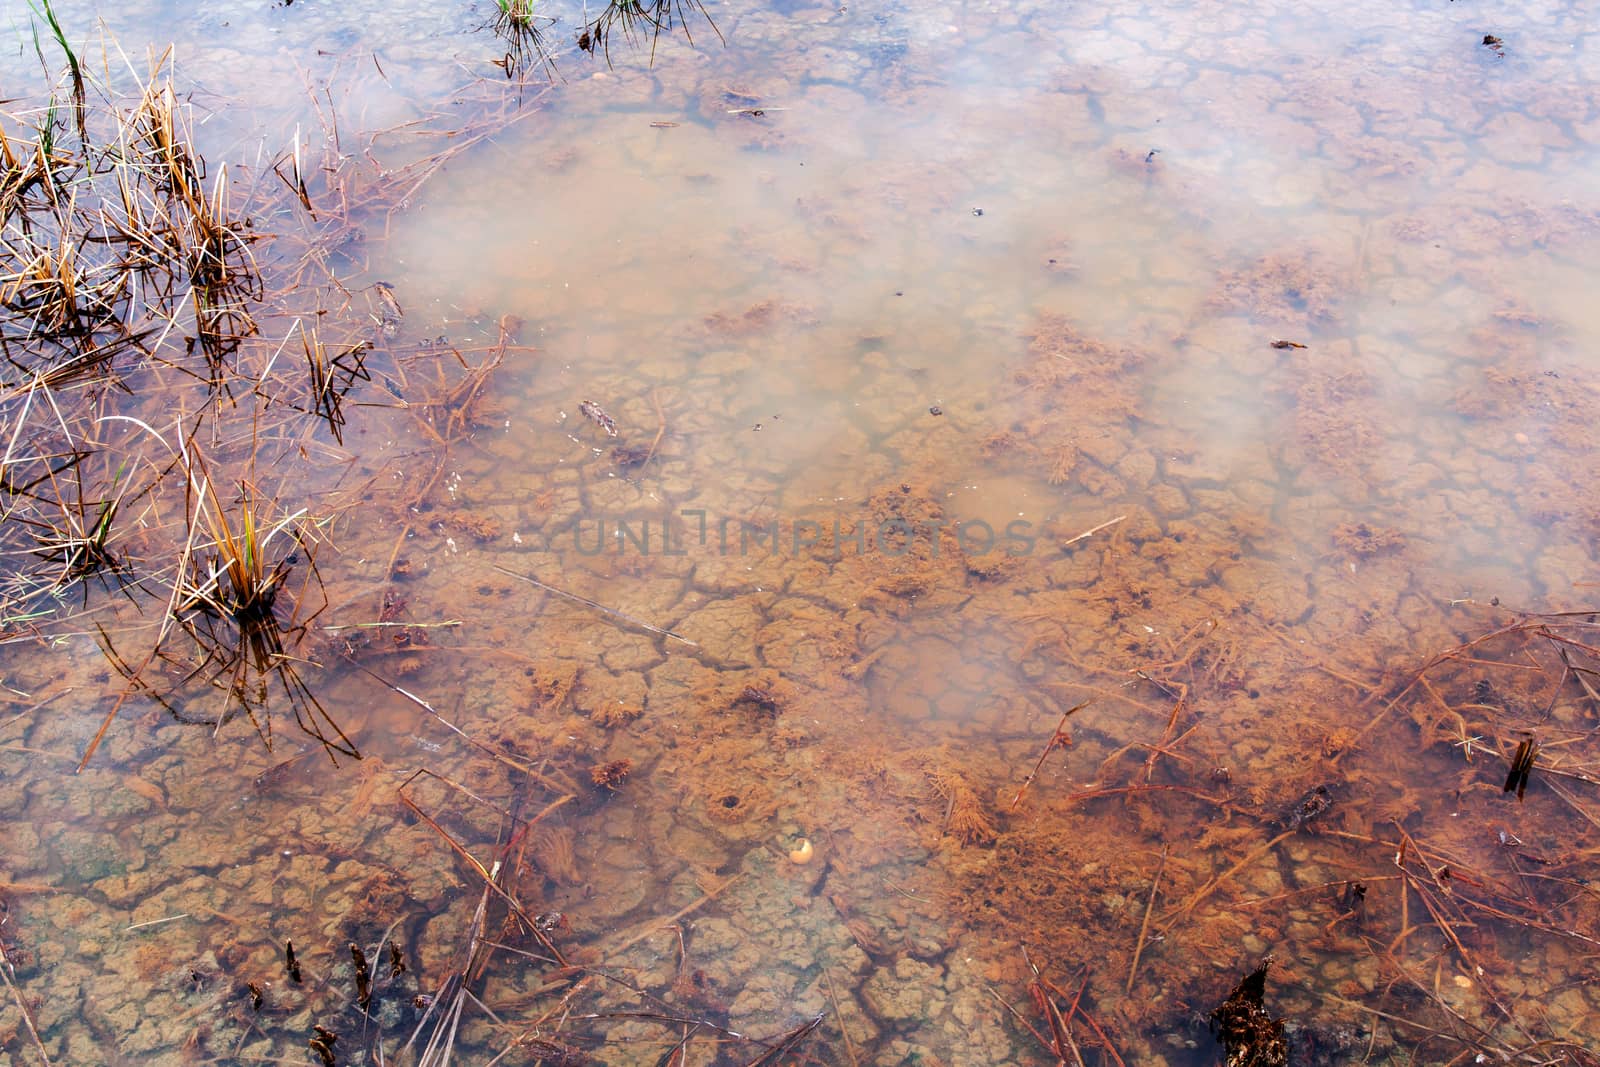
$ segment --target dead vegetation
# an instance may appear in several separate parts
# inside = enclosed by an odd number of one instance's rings
[[[928,780],[934,791],[945,803],[944,815],[940,824],[941,835],[953,837],[962,844],[985,846],[993,843],[998,832],[978,796],[960,773],[945,765],[927,771]]]
[[[160,56],[127,92],[72,65],[73,108],[16,109],[0,117],[0,547],[7,564],[0,599],[5,638],[49,643],[75,633],[92,633],[120,682],[78,764],[86,767],[130,707],[216,732],[244,718],[270,747],[290,720],[315,743],[265,769],[247,800],[284,800],[286,783],[315,781],[314,763],[359,758],[353,730],[317,696],[324,669],[337,659],[431,712],[427,703],[378,673],[406,674],[441,623],[415,621],[390,588],[358,623],[334,619],[322,575],[351,501],[378,508],[400,533],[382,581],[404,572],[399,547],[424,524],[492,540],[493,523],[462,508],[441,509],[447,461],[493,418],[489,383],[508,360],[525,354],[514,318],[501,318],[498,343],[471,348],[417,336],[392,285],[363,278],[362,231],[383,226],[453,157],[536,110],[473,85],[428,120],[409,124],[400,161],[385,158],[382,133],[354,137],[334,123],[280,151],[264,149],[269,167],[208,166],[172,55]],[[385,934],[343,929],[331,953],[300,939],[275,943],[273,975],[240,965],[249,953],[230,942],[221,967],[240,981],[221,981],[217,966],[193,967],[181,986],[206,1016],[185,1015],[186,1055],[237,1061],[244,1041],[270,1032],[257,1021],[297,1003],[316,1021],[299,1054],[327,1064],[366,1054],[388,1063],[407,1046],[421,1064],[449,1064],[466,1026],[474,1042],[556,1063],[589,1063],[606,1027],[646,1020],[668,1056],[718,1055],[766,1065],[804,1054],[820,1019],[759,1039],[728,1031],[723,1008],[665,1007],[662,997],[565,955],[570,926],[558,911],[533,907],[546,888],[581,882],[572,827],[550,817],[578,795],[594,806],[635,786],[637,771],[628,758],[533,767],[454,731],[502,779],[480,791],[430,772],[398,789],[399,804],[454,852],[473,888],[456,959],[409,963],[391,936],[408,918],[395,913]],[[345,446],[350,435],[371,424],[412,429],[421,444],[388,494]],[[590,30],[604,50],[614,29],[653,39],[699,5],[613,5]],[[528,1001],[479,1013],[503,995],[496,970],[546,969]],[[370,760],[352,809],[364,816],[378,806],[381,767]],[[369,920],[404,898],[375,885],[362,888]],[[686,916],[690,907],[607,949],[607,960]],[[546,685],[548,704],[564,704],[576,675]],[[146,782],[137,795],[166,807],[168,793]],[[715,983],[695,968],[698,1004]],[[401,1020],[411,1041],[385,1030]],[[13,988],[30,1028],[30,1004]],[[0,963],[10,985],[12,954]]]
[[[1411,1049],[1416,1062],[1533,1062],[1592,1065],[1581,998],[1535,1007],[1525,997],[1530,988],[1578,988],[1600,940],[1583,874],[1599,844],[1600,755],[1591,726],[1600,709],[1600,617],[1593,612],[1527,613],[1468,603],[1456,607],[1476,633],[1385,685],[1369,683],[1353,712],[1365,728],[1304,741],[1312,774],[1291,775],[1282,767],[1266,782],[1219,770],[1204,720],[1186,709],[1218,706],[1217,680],[1196,669],[1215,636],[1177,644],[1171,662],[1130,672],[1174,704],[1157,739],[1122,743],[1101,759],[1098,774],[1069,793],[1025,788],[1029,819],[1002,822],[994,844],[995,864],[972,867],[958,894],[974,921],[1090,970],[1091,986],[1108,971],[1175,996],[1190,1014],[1123,1011],[1138,1033],[1183,1032],[1207,1012],[1227,1063],[1341,1063],[1365,1050]],[[1407,716],[1420,746],[1403,757],[1414,766],[1394,797],[1374,792],[1395,780],[1387,756],[1368,750],[1371,734]],[[1270,1011],[1263,1001],[1264,966],[1228,993],[1222,978],[1260,937],[1279,957],[1284,986]],[[1057,1003],[1063,1025],[1034,1031],[1051,1055],[1071,1064],[1085,1034],[1067,1027],[1059,989],[1036,1007],[1047,1021]],[[1138,886],[1138,859],[1113,854],[1141,842],[1162,852],[1154,879]],[[1067,872],[1093,870],[1095,892],[1061,888]],[[1193,844],[1167,835],[1174,817],[1202,830]],[[1083,758],[1061,740],[1064,718],[1042,750]],[[1104,727],[1094,717],[1077,723],[1078,747]],[[1092,954],[1078,946],[1099,936]],[[1115,693],[1125,710],[1137,701]]]
[[[392,508],[428,506],[449,453],[481,423],[486,383],[515,347],[507,319],[499,343],[477,352],[408,337],[400,300],[387,282],[356,283],[361,229],[399,209],[455,153],[533,112],[479,89],[486,105],[465,132],[442,111],[428,135],[447,147],[389,167],[382,162],[383,131],[364,135],[356,153],[329,113],[321,138],[297,134],[285,150],[264,146],[265,168],[208,166],[172,53],[152,57],[142,74],[106,39],[97,79],[74,59],[66,81],[76,106],[20,106],[0,114],[0,556],[0,634],[15,640],[92,632],[126,685],[83,755],[86,763],[132,695],[153,702],[175,721],[222,727],[234,716],[247,717],[270,745],[274,707],[336,756],[356,756],[356,746],[315,696],[315,676],[347,642],[307,641],[326,605],[317,557],[331,550],[341,514],[351,500],[373,501],[374,472],[344,491],[329,491],[358,459],[343,447],[355,403],[371,419],[414,417],[432,451]],[[481,520],[469,520],[473,536],[493,536]]]
[[[329,651],[384,669],[379,650],[415,655],[429,633],[385,595],[375,641],[309,647],[305,639],[325,608],[316,559],[330,546],[342,498],[306,499],[278,467],[308,453],[338,457],[358,404],[387,405],[428,441],[399,497],[432,525],[491,541],[493,522],[437,507],[448,456],[470,448],[487,415],[491,378],[520,351],[515,323],[502,319],[499,342],[473,350],[413,341],[393,287],[347,285],[327,269],[357,214],[392,211],[435,173],[441,156],[398,168],[378,184],[343,152],[310,166],[298,142],[276,165],[293,223],[269,241],[251,213],[271,213],[220,170],[208,176],[166,72],[131,101],[113,170],[98,171],[90,117],[31,116],[4,141],[6,364],[0,407],[7,445],[0,481],[6,558],[24,561],[7,580],[4,623],[11,634],[50,636],[62,621],[97,627],[131,694],[216,730],[243,714],[270,743],[272,708],[287,708],[330,755],[356,751],[303,676]],[[1087,785],[1036,780],[1049,761],[1074,758],[1065,715],[997,787],[959,760],[923,768],[916,795],[965,862],[993,861],[961,884],[975,926],[1053,939],[1054,959],[1108,958],[1116,987],[1205,988],[1187,1008],[1201,1013],[1225,991],[1204,968],[1235,960],[1247,910],[1265,916],[1259,928],[1376,965],[1378,982],[1327,979],[1340,992],[1315,1009],[1388,1029],[1393,1041],[1446,1050],[1441,1058],[1591,1064],[1593,1056],[1518,1001],[1514,938],[1529,937],[1587,959],[1599,944],[1588,877],[1599,775],[1589,722],[1599,712],[1600,636],[1592,613],[1512,617],[1361,706],[1372,722],[1409,716],[1423,742],[1423,763],[1407,796],[1359,809],[1339,790],[1225,762],[1204,718],[1239,693],[1236,647],[1209,648],[1210,625],[1198,624],[1163,657],[1107,682],[1111,702],[1138,725],[1116,735],[1086,727]],[[409,783],[402,802],[447,845],[470,884],[457,958],[422,971],[437,991],[420,1005],[412,1049],[442,1065],[475,1018],[474,1042],[551,1063],[589,1063],[600,1050],[581,1024],[649,1023],[666,1064],[687,1062],[691,1045],[730,1062],[777,1063],[813,1040],[817,1020],[751,1045],[719,1023],[715,979],[680,964],[672,989],[693,996],[678,1006],[570,950],[565,916],[544,907],[544,884],[583,881],[570,826],[552,826],[551,812],[646,786],[627,759],[519,765],[499,750],[492,759],[512,783],[499,792],[431,778],[427,800]],[[1055,393],[1085,388],[1115,411],[1142,355],[1082,338],[1064,321],[1045,319],[1013,384],[1039,403],[996,456],[1038,450],[1051,458],[1051,480],[1109,492],[1116,486],[1101,426],[1049,418]],[[1056,1062],[1118,1062],[1122,1035],[1150,1023],[1181,1031],[1176,1015],[1105,1018],[1087,972],[1058,984],[1029,962],[1034,1037]],[[1211,1014],[1221,1031],[1278,1063],[1290,1038],[1262,1005],[1264,970]],[[689,799],[712,822],[762,824],[781,807],[771,787],[729,780]],[[1339,870],[1336,881],[1307,875],[1274,894],[1248,880],[1258,869],[1301,870],[1289,849],[1309,842]],[[764,678],[723,695],[759,729],[784,714],[789,694]],[[390,995],[359,942],[350,944],[350,1001],[364,1013]],[[1399,536],[1357,525],[1335,530],[1335,547],[1359,559],[1404,549]],[[1139,832],[1165,830],[1175,817],[1196,828],[1194,845],[1156,863]],[[1359,766],[1364,733],[1331,734],[1305,758]],[[577,669],[538,680],[541,711],[568,706]],[[1440,779],[1457,788],[1462,818],[1443,827],[1418,822],[1444,800]],[[1305,396],[1359,407],[1366,394],[1335,381]],[[882,586],[896,598],[924,591],[927,578],[905,573]],[[707,326],[734,332],[764,328],[771,309]],[[535,978],[509,992],[497,982],[512,960]],[[594,711],[603,727],[635,722],[641,708]],[[120,604],[142,605],[154,624],[130,630]],[[1359,823],[1355,810],[1395,812],[1394,826]],[[320,1025],[311,1050],[330,1060],[337,1042]],[[385,577],[403,575],[404,520]],[[1125,936],[1109,948],[1092,937],[1108,929]],[[653,918],[643,938],[674,929]],[[1483,999],[1463,1007],[1452,987]]]
[[[700,0],[606,0],[605,5],[578,31],[577,42],[580,51],[603,54],[609,67],[612,62],[611,48],[618,32],[629,47],[638,48],[648,43],[651,63],[662,34],[680,30],[690,45],[694,43],[692,26],[696,15],[703,19],[720,42],[724,38]]]

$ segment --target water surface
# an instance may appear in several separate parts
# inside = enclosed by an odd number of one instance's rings
[[[6,647],[6,943],[53,1062],[306,1062],[313,1023],[338,1031],[338,1062],[390,1062],[471,939],[485,879],[451,847],[513,866],[505,885],[577,973],[495,901],[489,913],[503,948],[474,973],[458,1061],[656,1063],[685,1041],[684,1062],[743,1064],[814,1016],[823,1023],[785,1063],[1054,1063],[1019,1018],[1050,1032],[1025,990],[1035,965],[1055,986],[1087,1063],[1214,1063],[1205,1017],[1269,953],[1268,1008],[1288,1019],[1295,1063],[1461,1062],[1542,1047],[1566,1064],[1595,1044],[1593,698],[1560,660],[1587,665],[1585,619],[1553,632],[1517,612],[1583,609],[1594,577],[1595,267],[1595,39],[1583,4],[1535,4],[1510,13],[1456,5],[733,4],[709,8],[720,30],[599,61],[570,51],[577,11],[552,28],[561,80],[505,79],[489,10],[302,3],[216,10],[181,26],[159,5],[103,13],[128,55],[169,41],[206,114],[200,142],[254,176],[293,139],[362,152],[391,167],[474,139],[391,210],[367,209],[337,263],[351,292],[385,281],[405,313],[382,331],[357,299],[330,314],[378,344],[343,443],[288,453],[271,484],[286,505],[338,517],[316,561],[328,602],[302,652],[309,682],[364,755],[335,766],[283,718],[270,752],[242,720],[212,734],[132,698],[87,771],[71,772],[123,683],[81,625],[43,626],[52,641]],[[351,940],[377,951],[387,932],[409,959],[365,1020],[352,1002]],[[1545,747],[1524,799],[1500,790],[1525,731]],[[439,408],[440,396],[499,350],[504,359],[469,403]],[[8,1004],[0,1036],[19,1063],[39,1055]],[[1417,673],[1459,642],[1520,625],[1496,641]],[[294,211],[261,189],[262,219],[287,230]],[[1087,701],[1065,724],[1073,743],[1039,758],[1068,708]],[[305,984],[283,973],[284,940],[305,959]],[[37,81],[30,41],[3,62]],[[60,15],[86,35],[97,10],[71,4]]]

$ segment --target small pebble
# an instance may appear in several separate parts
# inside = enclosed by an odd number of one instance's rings
[[[937,416],[941,416],[943,412],[941,407],[936,405],[930,407],[929,410],[930,415]]]

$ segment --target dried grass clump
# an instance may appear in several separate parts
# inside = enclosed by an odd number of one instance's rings
[[[998,835],[998,830],[985,811],[980,799],[959,773],[943,768],[927,771],[927,776],[936,793],[947,802],[942,834],[957,838],[964,845],[986,846],[994,843]]]
[[[168,55],[156,61],[134,104],[79,108],[76,134],[55,105],[0,116],[0,353],[12,372],[0,384],[0,398],[39,382],[56,390],[95,376],[120,379],[148,360],[183,362],[197,343],[207,364],[193,373],[220,387],[227,358],[258,329],[249,305],[263,297],[262,283],[249,246],[260,239],[236,205],[225,167],[209,184],[193,143],[187,109],[177,102]]]
[[[264,341],[258,322],[306,299],[311,319],[318,297],[281,277],[270,288],[251,247],[266,239],[247,215],[225,166],[209,176],[168,53],[157,58],[131,95],[97,83],[84,93],[85,68],[72,62],[72,115],[54,103],[0,113],[0,523],[0,633],[22,635],[73,619],[65,594],[75,588],[108,657],[128,683],[85,755],[92,755],[128,694],[142,692],[180,720],[219,727],[242,708],[270,742],[267,691],[283,692],[300,725],[336,752],[355,752],[299,676],[306,660],[297,650],[318,585],[311,559],[320,534],[304,508],[286,509],[250,473],[299,454],[320,426],[340,441],[343,398],[365,375],[361,343],[332,345],[302,329],[305,366],[276,358],[283,341]],[[199,684],[223,693],[221,713],[197,715],[184,690]],[[137,616],[124,621],[117,606],[90,602],[91,577],[122,594]],[[143,655],[118,651],[138,635]],[[293,574],[300,588],[285,596]]]
[[[270,741],[272,708],[286,701],[299,725],[337,754],[355,751],[310,692],[317,650],[338,654],[334,644],[305,641],[324,602],[315,557],[347,502],[371,502],[371,487],[391,472],[367,473],[365,483],[316,496],[356,460],[342,445],[355,408],[409,410],[428,438],[417,479],[389,492],[405,538],[412,506],[437,490],[452,446],[488,417],[489,380],[518,346],[512,319],[503,320],[499,343],[463,352],[444,342],[409,341],[400,303],[389,283],[343,277],[363,231],[404,209],[451,158],[537,111],[491,83],[466,88],[429,121],[393,131],[342,131],[318,101],[324,136],[302,136],[265,167],[209,166],[171,50],[154,57],[141,76],[108,38],[94,63],[80,63],[46,5],[44,13],[71,69],[34,87],[8,84],[0,121],[0,639],[92,632],[126,683],[88,749],[91,755],[131,694],[140,693],[180,721],[219,727],[243,712]]]

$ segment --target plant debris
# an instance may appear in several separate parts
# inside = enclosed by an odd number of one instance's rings
[[[617,425],[612,417],[606,413],[600,405],[591,400],[583,400],[579,406],[580,413],[605,431],[609,437],[618,437]]]
[[[1326,785],[1318,785],[1307,792],[1288,812],[1281,823],[1290,831],[1302,829],[1328,811],[1332,805],[1332,793]]]
[[[1540,749],[1539,743],[1530,736],[1519,741],[1511,762],[1503,788],[1504,793],[1515,792],[1519,802],[1523,799],[1536,760]]]
[[[1211,1012],[1208,1018],[1213,1033],[1223,1046],[1225,1067],[1288,1067],[1288,1050],[1283,1021],[1272,1016],[1264,1006],[1265,981],[1271,961],[1270,956],[1238,984],[1223,1003]]]
[[[593,767],[590,773],[591,782],[597,788],[615,792],[632,771],[632,761],[628,759],[618,759]]]

